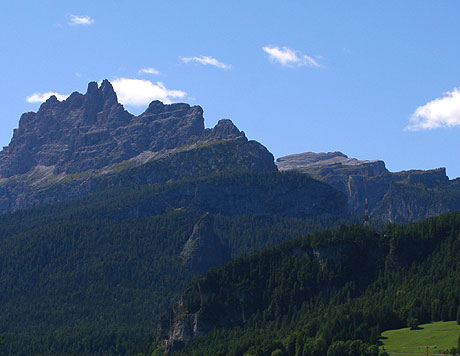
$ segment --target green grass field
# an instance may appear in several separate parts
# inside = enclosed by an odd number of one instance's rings
[[[460,332],[460,326],[454,321],[447,322],[437,322],[429,324],[420,325],[420,330],[411,330],[407,328],[386,331],[382,333],[382,340],[383,345],[379,348],[384,348],[390,355],[402,353],[425,354],[425,346],[436,346],[429,349],[429,354],[438,354],[453,347],[457,346],[458,339]]]

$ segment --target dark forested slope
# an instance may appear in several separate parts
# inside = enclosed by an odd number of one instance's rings
[[[279,243],[356,220],[349,210],[350,200],[363,198],[296,172],[278,172],[271,153],[260,143],[250,140],[228,120],[220,120],[213,129],[205,129],[202,108],[185,104],[165,105],[155,100],[139,117],[129,114],[119,103],[109,81],[89,84],[87,94],[74,93],[62,103],[52,96],[36,113],[24,113],[9,145],[0,152],[0,212],[0,264],[0,334],[6,337],[0,353],[7,355],[128,355],[177,351],[189,355],[325,355],[346,354],[345,348],[359,350],[352,354],[376,354],[374,345],[381,329],[402,326],[410,319],[424,321],[451,318],[458,307],[458,214],[448,215],[406,227],[389,226],[383,234],[356,225],[309,236],[274,247]],[[347,176],[349,187],[370,187],[382,199],[382,214],[398,206],[395,216],[410,218],[437,213],[439,206],[455,209],[459,190],[455,184],[444,186],[444,174],[401,174],[395,182],[380,171],[376,180],[359,178],[346,167],[339,180]],[[378,212],[372,197],[368,195],[374,212]]]
[[[329,355],[378,355],[376,346],[380,332],[387,329],[404,327],[409,324],[441,320],[456,320],[460,302],[460,212],[447,214],[403,227],[390,224],[380,235],[369,228],[356,225],[316,234],[238,259],[197,279],[190,285],[172,310],[163,317],[157,337],[158,353],[175,351],[179,355],[274,355]]]
[[[185,286],[197,275],[226,262],[231,258],[349,219],[344,196],[327,185],[298,174],[271,172],[229,170],[224,172],[177,180],[162,184],[139,184],[135,174],[120,175],[117,179],[123,182],[122,187],[107,180],[106,189],[81,198],[6,214],[0,216],[0,305],[0,333],[7,337],[1,351],[9,355],[55,354],[122,355],[148,350],[153,341],[158,319]],[[146,165],[138,176],[146,180],[151,176]]]
[[[122,355],[148,350],[152,343],[158,318],[171,304],[180,291],[198,275],[223,264],[234,257],[326,227],[335,226],[351,219],[344,195],[330,186],[300,174],[278,172],[272,155],[261,143],[250,140],[228,119],[220,120],[213,129],[204,128],[203,110],[198,106],[152,102],[143,114],[135,116],[127,112],[119,102],[111,85],[106,79],[100,84],[90,82],[86,94],[74,93],[62,102],[51,96],[37,112],[23,114],[11,141],[0,153],[0,213],[0,243],[0,333],[6,336],[2,351],[9,355],[57,354]]]

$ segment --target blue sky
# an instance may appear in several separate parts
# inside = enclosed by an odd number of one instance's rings
[[[263,143],[276,157],[307,151],[339,151],[360,159],[383,159],[391,171],[445,167],[451,178],[460,176],[460,72],[460,1],[251,1],[136,1],[114,0],[47,1],[9,1],[0,3],[2,41],[0,99],[0,145],[7,146],[22,112],[37,111],[44,93],[52,92],[67,95],[74,91],[85,92],[88,82],[106,78],[117,84],[115,89],[129,111],[138,114],[145,109],[149,100],[156,98],[173,102],[186,102],[204,107],[206,126],[212,126],[221,118],[229,118],[251,138]]]

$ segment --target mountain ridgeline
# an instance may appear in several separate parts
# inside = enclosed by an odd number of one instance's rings
[[[303,173],[326,183],[346,195],[350,211],[357,216],[363,216],[367,199],[371,217],[376,224],[413,221],[460,209],[460,179],[448,180],[444,168],[427,171],[388,172],[383,161],[358,161],[339,152],[297,154],[278,158],[275,166],[272,154],[258,142],[249,140],[229,119],[220,120],[214,128],[205,128],[202,107],[185,104],[166,105],[154,100],[140,116],[132,115],[120,104],[110,82],[105,79],[100,86],[96,82],[89,83],[86,94],[75,92],[62,102],[53,96],[43,103],[37,113],[31,112],[23,114],[8,146],[0,152],[0,213],[83,196],[110,186],[122,186],[127,183],[155,184],[188,177],[192,178],[223,171],[247,170],[259,172],[292,171]]]
[[[416,170],[397,172],[389,172],[386,168],[384,162],[379,160],[363,161],[348,157],[340,152],[316,153],[308,152],[278,158],[276,163],[280,171],[294,171],[304,173],[314,178],[327,183],[347,195],[350,209],[358,215],[363,216],[365,212],[365,203],[367,199],[371,221],[377,224],[383,224],[387,222],[407,223],[446,212],[460,210],[460,178],[448,180],[445,167],[426,171]]]
[[[273,155],[260,143],[250,140],[229,119],[220,120],[214,128],[204,128],[203,110],[198,106],[152,102],[141,116],[130,115],[119,102],[110,82],[106,81],[89,84],[86,94],[74,93],[62,102],[51,96],[36,113],[24,113],[9,145],[0,151],[0,335],[5,337],[0,353],[9,356],[50,355],[154,355],[175,353],[179,355],[292,356],[376,355],[377,337],[383,329],[404,325],[409,318],[423,321],[452,319],[460,303],[458,285],[459,216],[456,212],[403,227],[391,224],[383,230],[383,223],[412,221],[460,208],[460,180],[448,180],[443,169],[389,173],[382,161],[358,161],[340,153],[302,154],[280,158],[275,164]],[[368,198],[372,221],[380,230],[353,225],[364,213],[364,199]]]
[[[105,80],[101,85],[90,83],[86,94],[75,93],[62,102],[52,97],[43,104],[38,112],[24,114],[9,146],[0,153],[0,206],[4,213],[0,216],[0,302],[3,308],[0,314],[0,334],[6,337],[1,352],[7,355],[133,355],[153,348],[157,321],[193,278],[234,258],[308,233],[349,222],[352,218],[345,195],[329,185],[299,173],[278,171],[271,153],[257,141],[251,141],[228,120],[220,120],[213,129],[204,129],[203,109],[185,104],[164,105],[156,101],[151,103],[144,114],[132,116],[118,103],[111,84]]]
[[[86,94],[74,93],[64,101],[59,101],[53,96],[43,103],[37,113],[24,113],[19,122],[19,128],[15,130],[11,143],[0,152],[0,211],[10,211],[84,195],[96,190],[108,180],[114,185],[118,173],[153,162],[158,164],[149,171],[148,181],[157,182],[188,176],[195,176],[225,170],[277,171],[272,156],[265,147],[254,141],[248,141],[244,133],[236,128],[230,120],[222,120],[212,129],[204,129],[203,110],[198,106],[191,107],[186,104],[165,105],[158,101],[152,102],[144,113],[138,116],[128,113],[118,101],[111,84],[106,80],[98,87],[97,83],[90,83]],[[186,153],[191,152],[191,156],[188,162]],[[214,149],[213,144],[220,144],[219,148]],[[145,180],[145,176],[137,179]]]

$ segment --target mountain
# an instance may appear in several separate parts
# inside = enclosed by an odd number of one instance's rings
[[[401,326],[409,316],[425,320],[451,316],[458,302],[456,286],[446,295],[423,290],[417,279],[428,282],[431,275],[439,275],[435,290],[444,290],[459,284],[451,267],[456,265],[458,213],[401,228],[390,223],[382,233],[357,225],[341,226],[355,221],[354,215],[363,213],[363,199],[368,197],[374,220],[416,219],[456,205],[459,190],[456,181],[448,181],[444,170],[389,173],[381,161],[359,161],[338,153],[299,155],[275,164],[273,156],[260,142],[252,141],[229,120],[220,120],[212,130],[204,127],[203,110],[197,106],[152,102],[144,113],[134,117],[119,104],[109,81],[89,84],[87,94],[74,93],[65,101],[50,98],[36,113],[24,113],[9,145],[0,154],[0,295],[0,334],[6,337],[0,353],[10,356],[41,355],[155,355],[163,351],[194,355],[302,355],[325,355],[332,344],[342,341],[370,356],[375,356],[375,341],[383,327]],[[395,307],[384,291],[401,294],[402,305]],[[428,305],[436,305],[437,315],[427,317]],[[445,261],[441,258],[450,250],[454,251]],[[405,283],[416,288],[405,291]],[[354,328],[345,327],[350,320]]]
[[[118,101],[110,81],[104,80],[100,86],[95,82],[89,83],[87,94],[73,93],[67,100],[59,101],[53,96],[43,103],[37,113],[30,112],[23,115],[9,145],[0,152],[0,212],[21,209],[40,204],[81,196],[95,190],[109,176],[113,183],[115,174],[156,161],[165,166],[169,162],[176,167],[172,176],[161,170],[156,173],[157,181],[164,181],[184,176],[201,174],[192,166],[179,167],[176,154],[197,150],[205,156],[194,155],[199,167],[209,172],[225,169],[229,164],[225,157],[233,157],[234,161],[240,161],[240,168],[261,171],[276,171],[272,156],[265,147],[254,141],[249,141],[243,132],[237,129],[229,119],[220,120],[213,129],[204,129],[203,109],[198,106],[191,107],[187,104],[177,104],[165,105],[158,101],[153,101],[142,115],[135,116],[127,112]],[[206,156],[206,148],[219,143],[219,155]]]
[[[235,258],[311,232],[339,226],[352,220],[345,195],[329,185],[297,172],[278,172],[272,154],[258,142],[250,140],[228,120],[222,120],[212,129],[205,129],[202,108],[185,104],[166,105],[153,101],[144,114],[134,116],[126,112],[118,102],[109,81],[99,85],[90,82],[86,95],[75,93],[62,102],[52,97],[35,113],[24,114],[9,146],[0,153],[0,200],[3,213],[0,217],[0,334],[6,337],[0,353],[7,355],[133,355],[143,352],[151,353],[157,323],[163,313],[194,278]]]
[[[389,172],[386,168],[384,162],[379,160],[363,161],[348,157],[340,152],[317,153],[307,152],[278,158],[276,162],[279,171],[295,171],[304,173],[314,178],[327,183],[347,195],[350,208],[358,215],[363,216],[365,212],[365,202],[367,198],[371,220],[375,222],[397,222],[401,223],[415,221],[443,213],[460,209],[460,179],[448,180],[445,167],[426,171],[416,170],[397,172]]]
[[[141,115],[135,116],[126,111],[118,101],[110,81],[104,80],[99,86],[96,82],[89,83],[86,94],[74,93],[62,102],[53,96],[43,103],[38,111],[23,114],[8,146],[0,152],[0,213],[83,196],[102,189],[130,184],[155,184],[188,177],[205,176],[213,172],[247,170],[259,172],[294,171],[305,173],[332,186],[347,196],[349,208],[358,216],[364,216],[367,198],[371,219],[375,223],[415,221],[449,211],[460,209],[460,179],[449,180],[443,168],[427,171],[388,172],[383,161],[362,161],[348,157],[340,152],[318,153],[309,152],[278,158],[275,166],[272,154],[258,142],[249,140],[229,119],[220,120],[214,128],[205,128],[202,107],[185,104],[166,105],[154,100]]]
[[[193,356],[204,355],[268,355],[300,356],[341,355],[378,356],[378,336],[385,330],[405,327],[410,323],[456,320],[460,312],[460,275],[457,267],[460,261],[460,212],[454,212],[405,226],[390,224],[380,234],[368,227],[355,225],[309,235],[251,255],[235,259],[219,269],[212,270],[190,283],[176,303],[162,318],[157,333],[157,350],[154,355],[168,354]]]
[[[221,120],[214,129],[204,129],[203,109],[198,106],[191,107],[187,104],[179,104],[165,105],[158,101],[152,102],[144,113],[138,116],[128,113],[118,101],[110,81],[104,80],[99,88],[96,82],[89,83],[87,93],[83,95],[76,92],[60,103],[53,95],[42,105],[37,113],[27,113],[22,116],[9,146],[4,149],[0,156],[0,175],[4,178],[27,173],[39,167],[44,170],[51,171],[53,175],[80,173],[90,169],[94,170],[135,158],[145,161],[157,152],[173,149],[201,141],[232,139],[245,140],[245,134],[241,132],[228,120]]]

